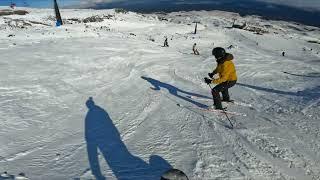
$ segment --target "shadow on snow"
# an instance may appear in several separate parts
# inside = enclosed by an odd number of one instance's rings
[[[272,89],[271,88],[267,88],[251,85],[241,83],[237,83],[237,85],[248,88],[258,90],[267,92],[272,93],[284,95],[288,95],[293,96],[302,97],[308,100],[314,99],[315,98],[319,98],[320,96],[320,86],[317,86],[313,88],[302,90],[304,91],[290,92],[284,91]]]
[[[113,123],[107,112],[102,108],[96,105],[91,97],[85,102],[88,108],[88,112],[85,118],[85,138],[87,143],[87,147],[88,157],[90,165],[91,170],[96,179],[101,180],[107,179],[102,175],[99,163],[99,155],[98,150],[99,150],[110,168],[117,179],[126,180],[124,179],[136,180],[140,179],[149,180],[160,179],[161,174],[170,169],[171,169],[171,165],[165,160],[159,156],[155,155],[151,156],[148,164],[141,159],[131,154],[128,150],[124,143],[121,139],[120,134],[116,127]]]
[[[172,85],[165,83],[162,82],[149,77],[141,76],[141,78],[147,81],[155,87],[150,87],[151,89],[159,91],[162,88],[164,88],[168,90],[170,94],[174,95],[175,96],[193,104],[199,107],[203,108],[207,108],[208,106],[198,102],[191,100],[191,99],[181,95],[178,93],[182,93],[185,94],[189,96],[196,96],[196,97],[212,99],[210,97],[194,93],[185,91],[178,88]]]
[[[283,72],[283,73],[295,76],[302,77],[316,78],[320,78],[320,74],[318,73],[311,73],[307,75],[301,74],[296,74],[287,72]]]

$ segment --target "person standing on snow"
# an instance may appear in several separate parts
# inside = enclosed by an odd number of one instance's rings
[[[200,55],[200,54],[197,49],[196,46],[197,44],[195,42],[192,49],[194,54],[196,55]]]
[[[226,53],[225,49],[220,47],[218,47],[213,49],[212,53],[215,57],[217,62],[217,66],[215,70],[211,73],[208,73],[208,74],[210,78],[206,77],[204,79],[205,81],[208,85],[212,83],[217,84],[212,90],[212,94],[215,108],[218,109],[223,109],[221,101],[224,101],[231,102],[230,97],[228,91],[228,89],[232,87],[236,84],[237,80],[237,76],[235,66],[233,62],[232,63],[233,58],[233,54]],[[212,77],[216,74],[220,75],[219,76],[219,78],[215,79]],[[220,95],[220,91],[222,94],[222,100],[221,100]]]
[[[162,47],[169,47],[168,42],[168,38],[165,36],[164,46]]]

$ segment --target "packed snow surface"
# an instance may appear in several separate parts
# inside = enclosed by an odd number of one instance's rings
[[[159,175],[171,167],[182,170],[193,180],[230,179],[280,179],[315,180],[320,178],[320,32],[318,28],[287,22],[262,20],[258,17],[241,17],[237,14],[219,11],[181,12],[162,14],[117,13],[113,10],[61,10],[64,26],[55,27],[53,9],[25,9],[31,13],[23,15],[0,16],[0,171],[2,179],[9,178],[38,180],[49,179],[100,179],[104,176],[108,179],[158,179]],[[240,104],[225,104],[229,111],[241,113],[247,116],[228,116],[236,127],[232,130],[225,114],[205,111],[200,108],[212,106],[210,90],[202,79],[217,66],[211,52],[212,48],[219,46],[226,48],[231,46],[227,51],[233,54],[238,76],[238,84],[230,89],[231,98]],[[253,30],[230,28],[235,18],[237,24],[246,23]],[[200,56],[192,55],[192,46],[196,42]],[[199,22],[197,34],[193,34],[195,22]],[[162,47],[166,35],[170,47]],[[82,22],[89,17],[95,22]]]

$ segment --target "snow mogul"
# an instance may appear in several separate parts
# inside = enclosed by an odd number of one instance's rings
[[[217,47],[213,49],[212,54],[216,58],[217,66],[213,72],[207,74],[211,78],[205,77],[204,79],[206,84],[208,84],[212,90],[211,91],[213,97],[214,105],[215,109],[218,109],[223,110],[222,103],[222,101],[228,102],[232,102],[229,95],[228,89],[232,87],[236,84],[237,80],[237,78],[235,66],[233,62],[232,63],[233,58],[233,54],[226,53],[225,49],[220,47]],[[214,88],[211,88],[210,84],[212,84],[210,83],[217,84]],[[222,93],[222,99],[221,101],[220,92]],[[213,78],[217,73],[217,78]]]

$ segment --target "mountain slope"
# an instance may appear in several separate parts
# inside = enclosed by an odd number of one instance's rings
[[[171,166],[182,170],[192,179],[318,179],[320,175],[319,155],[319,117],[320,89],[318,82],[320,77],[319,66],[319,44],[309,43],[308,40],[318,40],[319,28],[299,26],[285,22],[266,21],[256,17],[240,17],[236,14],[218,11],[182,12],[160,15],[151,14],[145,15],[132,13],[118,14],[111,10],[65,10],[61,11],[63,17],[67,19],[65,25],[57,28],[53,26],[52,10],[40,9],[28,9],[30,14],[23,16],[0,16],[0,73],[1,91],[0,124],[0,171],[16,175],[23,171],[29,179],[88,179],[92,178],[89,162],[96,162],[88,159],[87,147],[91,142],[85,139],[85,132],[91,125],[99,129],[92,133],[102,139],[96,144],[106,149],[101,149],[99,155],[101,173],[109,179],[147,179],[167,169]],[[251,104],[252,107],[229,105],[228,110],[247,114],[247,116],[234,116],[230,119],[236,122],[236,128],[232,130],[224,127],[229,124],[224,115],[199,110],[197,106],[211,106],[212,102],[189,98],[188,96],[211,98],[209,87],[203,83],[203,78],[216,66],[210,50],[215,46],[227,47],[231,45],[235,47],[227,51],[234,55],[239,79],[237,85],[230,90],[232,98],[239,102]],[[232,24],[232,18],[250,22],[251,26],[264,27],[269,33],[260,35],[244,30],[227,28]],[[88,110],[86,103],[90,96],[102,110],[103,119],[112,123],[105,126],[97,120],[88,118]],[[103,18],[102,22],[83,23],[76,22],[95,15]],[[200,56],[191,55],[193,43],[197,43]],[[197,35],[192,34],[194,26],[193,21],[200,21]],[[165,35],[169,40],[169,48],[162,47]],[[124,151],[124,155],[114,154],[108,154]],[[286,57],[281,56],[282,51],[286,51]],[[92,121],[85,125],[86,118]],[[115,135],[119,132],[121,139]],[[179,102],[183,107],[176,106]],[[30,23],[24,26],[22,22]]]

